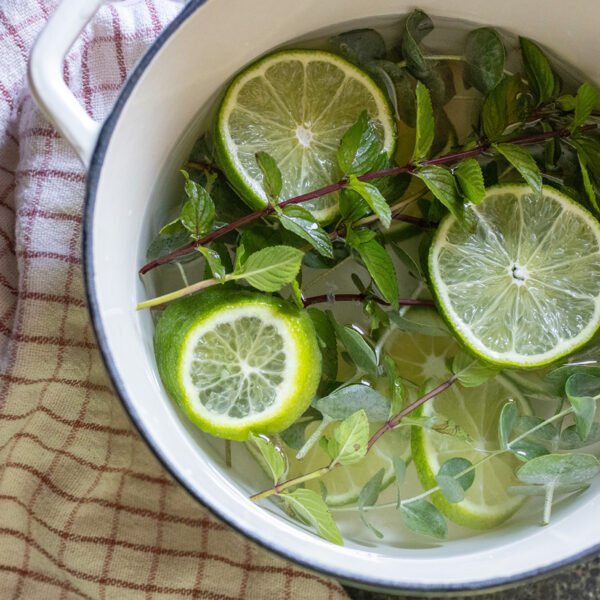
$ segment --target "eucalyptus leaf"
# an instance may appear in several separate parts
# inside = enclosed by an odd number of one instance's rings
[[[441,492],[448,501],[452,503],[458,503],[464,501],[464,491],[458,481],[451,476],[438,474],[436,480]]]
[[[329,236],[316,220],[310,212],[302,206],[292,204],[284,207],[279,215],[280,221],[283,227],[307,241],[323,256],[329,258],[333,258],[333,248],[331,240]]]
[[[423,499],[419,500],[403,502],[400,509],[402,521],[407,528],[418,534],[429,536],[438,539],[446,539],[448,534],[447,525],[444,518],[437,508]]]
[[[300,450],[306,441],[306,427],[310,424],[311,420],[300,420],[290,426],[279,434],[284,443],[293,450]]]
[[[399,293],[396,272],[392,261],[385,248],[378,243],[375,239],[369,241],[361,244],[356,248],[368,271],[386,301],[390,303],[394,309],[398,309]]]
[[[546,485],[520,485],[516,486],[510,486],[508,489],[511,494],[526,496],[546,496],[547,490]],[[572,484],[568,485],[559,485],[554,487],[554,495],[566,494],[587,489],[590,486],[586,484]]]
[[[368,520],[366,516],[365,507],[369,507],[374,506],[377,501],[382,485],[385,469],[382,468],[370,479],[361,490],[358,500],[359,515],[365,525],[379,538],[383,538],[383,534],[372,525]]]
[[[364,410],[368,422],[382,422],[388,419],[390,405],[385,397],[369,386],[358,384],[352,384],[334,391],[326,397],[314,400],[312,406],[324,415],[335,421],[342,421],[348,418],[360,410]]]
[[[396,456],[392,458],[392,462],[394,470],[395,477],[397,490],[397,503],[396,508],[400,508],[401,502],[401,496],[402,486],[404,482],[406,475],[406,463],[399,457]]]
[[[457,476],[464,471],[474,466],[473,463],[467,459],[462,457],[455,457],[446,461],[441,467],[438,473],[438,478],[440,476],[454,478],[454,481],[460,486],[463,491],[467,491],[473,484],[475,477],[475,470],[473,469],[457,478]]]
[[[585,441],[583,441],[577,432],[577,426],[573,425],[566,428],[561,432],[559,447],[562,450],[572,450],[577,449],[595,444],[600,441],[600,423],[592,423],[592,427]]]
[[[330,380],[335,380],[338,369],[338,360],[337,343],[334,329],[326,314],[321,310],[314,308],[308,308],[307,311],[311,319],[317,335],[317,340],[321,351],[323,375]]]
[[[465,58],[465,65],[463,73],[464,84],[468,87],[472,86],[485,95],[499,83],[503,76],[506,53],[503,42],[494,28],[483,27],[472,31],[467,35],[464,54]]]
[[[250,438],[254,444],[255,443],[261,453],[265,463],[270,470],[272,475],[275,486],[284,473],[286,468],[285,460],[280,450],[275,447],[270,441],[253,433],[252,432]]]
[[[558,436],[558,432],[555,426],[551,423],[546,423],[542,418],[531,415],[526,415],[517,417],[513,429],[516,436],[524,434],[537,427],[542,426],[534,432],[528,435],[528,438],[545,443],[555,440]]]
[[[465,387],[476,387],[496,376],[502,370],[498,366],[487,364],[476,358],[464,351],[460,351],[454,358],[452,362],[452,372],[456,375],[459,382]]]
[[[419,161],[427,157],[433,142],[435,125],[433,115],[433,110],[430,96],[427,87],[418,80],[416,87],[416,105],[417,109],[416,116],[416,131],[415,146],[413,154],[413,161]]]
[[[232,279],[244,279],[252,286],[262,291],[269,292],[275,292],[295,279],[299,271],[303,256],[303,252],[290,246],[269,246],[248,256],[240,271],[227,278]]]
[[[456,168],[454,173],[462,191],[466,198],[473,204],[478,204],[483,198],[485,194],[485,188],[483,174],[478,161],[472,158],[461,161]]]
[[[214,278],[222,282],[225,280],[226,273],[225,272],[225,268],[222,262],[219,254],[216,250],[203,246],[197,246],[196,250],[202,254],[205,258],[212,274]]]
[[[343,421],[334,429],[333,434],[328,443],[328,453],[335,464],[350,465],[357,463],[365,456],[367,449],[367,445],[369,438],[369,424],[366,413],[363,409],[361,409]]]
[[[311,525],[321,537],[331,542],[339,545],[343,545],[343,541],[339,530],[332,517],[329,509],[319,494],[315,491],[304,488],[299,488],[292,491],[279,495],[297,515],[304,521]]]
[[[387,202],[377,187],[370,183],[358,180],[354,174],[349,176],[347,185],[361,196],[378,217],[385,228],[389,228],[391,221],[391,210]]]
[[[600,395],[600,378],[584,374],[575,374],[570,376],[565,385],[565,392],[568,399],[575,412],[576,430],[582,441],[586,441],[592,428],[596,412],[596,402],[595,397]]]
[[[510,443],[510,449],[513,454],[524,461],[529,461],[538,457],[549,454],[548,449],[540,443],[526,439],[521,440]]]
[[[356,121],[345,133],[340,143],[337,154],[338,165],[343,173],[348,174],[362,175],[373,168],[381,152],[382,148],[374,122],[370,120],[366,110],[363,110]]]
[[[514,144],[504,143],[494,144],[493,148],[503,156],[516,169],[535,192],[541,194],[542,188],[542,177],[539,168],[531,155],[523,148]]]
[[[430,336],[449,336],[450,334],[445,323],[434,308],[418,307],[413,307],[403,315],[395,312],[390,313],[390,317],[397,327],[403,331],[408,331]]]
[[[402,55],[411,74],[418,79],[426,77],[431,68],[429,62],[424,56],[419,45],[423,38],[434,29],[433,23],[427,14],[420,10],[414,10],[407,18],[404,25],[404,31],[402,36],[401,45]]]
[[[567,485],[587,482],[600,473],[600,463],[593,455],[585,454],[549,454],[531,460],[523,465],[517,472],[517,477],[526,484],[555,485]]]
[[[276,203],[282,188],[282,177],[281,172],[274,158],[269,153],[262,151],[260,151],[255,154],[256,161],[263,177],[263,185],[268,198]]]
[[[343,326],[338,323],[332,315],[331,311],[326,311],[334,327],[337,336],[342,343],[356,366],[367,373],[373,374],[377,374],[377,361],[376,356],[372,348],[365,340],[362,335],[355,330],[347,326]]]
[[[565,365],[549,372],[546,376],[545,381],[549,386],[551,392],[557,395],[563,394],[567,382],[570,377],[576,374],[582,374],[597,378],[600,378],[600,367],[592,365]]]
[[[587,121],[598,102],[598,91],[589,83],[585,81],[578,89],[575,101],[573,122],[570,128],[571,132],[575,131],[579,127],[583,125]]]
[[[383,37],[375,29],[364,29],[353,30],[337,35],[331,38],[331,43],[344,58],[357,65],[361,66],[370,61],[377,59],[383,59],[386,54],[386,46]]]
[[[505,450],[508,446],[508,440],[511,432],[516,422],[518,415],[517,407],[514,402],[506,402],[503,407],[500,415],[498,427],[498,436],[500,447]]]
[[[554,98],[557,90],[557,84],[555,76],[549,61],[544,53],[539,46],[527,38],[519,37],[520,46],[527,79],[531,88],[538,105],[544,104]]]

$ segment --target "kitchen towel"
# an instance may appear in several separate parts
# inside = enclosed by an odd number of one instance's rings
[[[309,573],[255,546],[203,510],[162,468],[133,427],[110,386],[99,355],[86,308],[82,279],[81,234],[85,171],[76,156],[35,105],[27,86],[26,67],[32,42],[57,4],[55,0],[3,0],[0,4],[0,599],[110,599],[191,597],[213,599],[338,599],[347,597],[337,582]],[[100,122],[107,114],[135,61],[183,5],[173,0],[128,0],[103,6],[66,57],[63,78],[90,115]]]

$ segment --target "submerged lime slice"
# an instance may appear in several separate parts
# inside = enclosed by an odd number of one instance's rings
[[[395,126],[390,107],[384,95],[368,75],[344,59],[327,52],[311,50],[287,50],[272,54],[258,61],[239,74],[230,85],[220,106],[217,119],[216,144],[219,159],[228,177],[252,207],[263,208],[268,202],[255,156],[258,151],[265,151],[274,157],[282,173],[283,187],[279,198],[287,199],[325,186],[339,180],[342,175],[337,164],[337,151],[342,136],[364,109],[375,123],[383,149],[391,157],[395,146]],[[330,222],[338,212],[338,192],[302,204],[322,222]]]
[[[169,305],[157,325],[155,335],[155,351],[160,375],[167,391],[178,403],[192,422],[205,431],[217,436],[235,440],[246,440],[251,432],[266,433],[281,431],[293,423],[309,405],[317,389],[321,371],[321,357],[313,326],[309,316],[286,302],[260,294],[229,291],[226,295],[220,291],[185,298]]]
[[[507,184],[489,188],[481,204],[473,207],[475,224],[467,229],[453,216],[446,217],[437,232],[429,254],[431,281],[440,306],[457,335],[477,354],[494,363],[514,366],[531,367],[544,365],[570,353],[591,338],[600,325],[600,223],[586,210],[566,196],[549,187],[544,187],[541,195],[535,194],[528,185]]]
[[[497,434],[499,415],[504,404],[510,400],[515,401],[521,414],[531,414],[530,407],[514,385],[502,376],[497,377],[475,388],[464,388],[458,383],[426,403],[415,415],[434,418],[439,431],[415,426],[412,430],[412,456],[421,483],[426,491],[437,486],[436,476],[444,463],[453,458],[466,458],[474,464],[499,448]],[[474,483],[465,493],[465,499],[458,503],[450,503],[441,492],[433,492],[431,499],[441,512],[454,522],[466,527],[478,529],[491,528],[510,517],[524,502],[524,497],[509,494],[509,487],[519,482],[514,473],[520,461],[508,452],[491,458],[476,468]],[[445,378],[451,376],[445,365],[446,359],[456,354],[460,347],[451,337],[433,337],[413,333],[397,332],[388,340],[386,348],[396,363],[400,374],[420,385],[432,377]]]

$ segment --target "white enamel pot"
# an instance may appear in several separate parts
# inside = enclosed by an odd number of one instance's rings
[[[228,79],[247,62],[273,48],[318,31],[328,34],[367,24],[378,25],[397,21],[415,5],[403,0],[191,0],[146,53],[125,84],[108,119],[102,124],[93,123],[62,82],[62,58],[102,0],[64,0],[48,23],[31,54],[30,83],[38,101],[89,168],[84,227],[84,259],[88,301],[101,352],[115,388],[135,425],[162,463],[195,498],[236,529],[263,546],[312,569],[364,587],[392,589],[421,595],[448,594],[510,585],[548,572],[600,550],[600,492],[592,489],[557,508],[551,525],[544,528],[518,517],[497,530],[442,544],[406,548],[391,535],[379,541],[348,525],[345,547],[333,546],[301,528],[273,506],[266,509],[247,500],[249,492],[256,490],[258,473],[248,465],[228,470],[222,462],[222,445],[189,425],[166,395],[159,380],[152,348],[153,325],[149,312],[136,313],[135,304],[147,295],[136,272],[144,262],[145,247],[162,222],[180,168],[201,130],[204,114]],[[555,0],[422,0],[418,6],[432,15],[494,25],[536,39],[600,84],[597,34],[600,12],[598,0],[578,0],[576,8]]]

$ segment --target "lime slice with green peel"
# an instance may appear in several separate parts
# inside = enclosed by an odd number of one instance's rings
[[[325,485],[327,492],[325,500],[329,506],[341,506],[356,502],[364,485],[383,467],[384,471],[381,488],[382,490],[395,480],[395,474],[392,459],[397,456],[406,462],[410,461],[410,428],[404,427],[389,432],[379,440],[362,460],[354,464],[335,468],[317,480],[309,480],[304,483],[305,487],[321,493],[320,481]],[[332,460],[319,444],[315,444],[300,461],[295,458],[297,451],[290,448],[283,442],[277,441],[276,445],[280,446],[285,452],[288,459],[288,472],[285,476],[286,480],[311,472],[327,465]],[[270,474],[259,451],[252,442],[248,442],[246,447],[266,472]],[[339,424],[331,423],[323,430],[323,435],[327,438],[331,437],[334,429]],[[319,422],[309,423],[306,429],[307,440],[316,429]],[[381,424],[371,424],[371,435],[380,427]]]
[[[311,319],[289,303],[260,294],[220,290],[189,297],[169,304],[159,321],[155,333],[155,350],[160,376],[168,392],[178,403],[192,422],[205,431],[216,436],[236,440],[246,440],[251,433],[265,433],[281,431],[293,423],[307,408],[315,394],[321,375],[321,356]]]
[[[337,164],[337,151],[342,137],[364,109],[375,123],[383,150],[391,157],[395,146],[395,127],[390,107],[385,96],[369,76],[346,60],[327,52],[311,50],[287,50],[272,54],[252,64],[233,80],[219,108],[216,131],[216,145],[219,161],[227,176],[252,208],[259,209],[267,205],[268,200],[262,185],[262,177],[255,158],[256,152],[265,151],[274,157],[282,173],[283,183],[280,199],[285,200],[333,183],[343,176]],[[338,212],[338,192],[302,204],[322,223],[331,222]]]
[[[436,233],[429,255],[431,282],[440,307],[455,332],[476,354],[493,363],[523,367],[541,366],[569,354],[591,338],[600,325],[600,223],[585,209],[553,188],[544,187],[541,195],[535,194],[528,185],[509,184],[489,187],[482,202],[473,208],[474,224],[466,228],[453,216],[446,217]]]
[[[497,431],[500,412],[508,400],[516,401],[520,414],[531,415],[531,409],[516,387],[501,375],[477,387],[465,388],[458,383],[426,403],[411,416],[433,417],[437,430],[414,426],[411,435],[412,456],[421,483],[426,491],[437,486],[436,476],[444,463],[450,459],[459,457],[467,459],[475,464],[499,448]],[[488,460],[476,468],[474,483],[465,492],[465,499],[458,503],[450,503],[441,492],[431,493],[431,500],[444,515],[457,524],[474,529],[488,529],[502,522],[512,515],[525,501],[523,497],[509,494],[509,487],[519,482],[514,474],[520,462],[513,454],[503,453]],[[435,375],[435,379],[450,377],[444,362],[459,350],[458,344],[450,337],[432,337],[415,333],[395,332],[385,347],[396,363],[400,375],[420,385]]]

